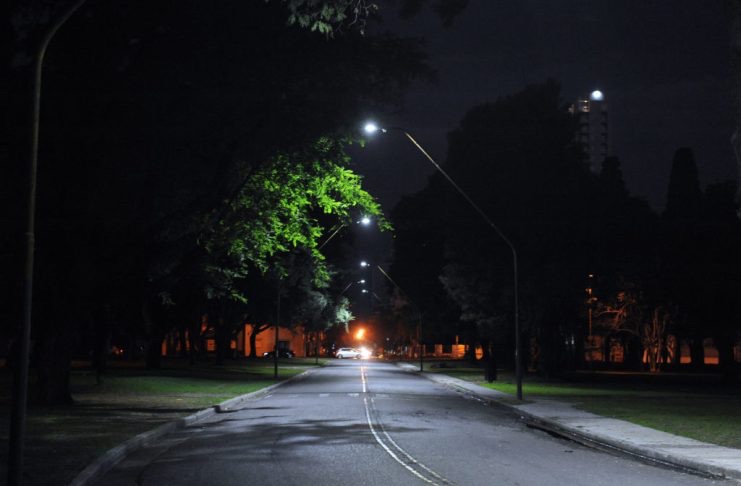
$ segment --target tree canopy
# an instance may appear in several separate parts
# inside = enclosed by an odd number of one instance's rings
[[[644,347],[656,366],[659,342],[670,332],[693,345],[692,363],[702,365],[703,341],[712,334],[727,364],[738,328],[727,316],[735,315],[736,302],[725,293],[728,288],[736,288],[740,264],[724,242],[738,242],[734,183],[712,185],[701,191],[691,149],[678,149],[670,179],[666,210],[662,219],[644,201],[631,196],[625,187],[618,157],[607,157],[599,174],[590,173],[581,148],[575,141],[575,120],[560,100],[558,83],[549,81],[470,109],[450,135],[445,170],[511,241],[517,253],[522,341],[538,350],[520,350],[532,359],[526,364],[547,374],[576,366],[584,357],[584,345],[595,329],[603,335],[604,354],[612,340],[620,341],[625,353],[624,367],[641,369]],[[393,274],[406,288],[423,289],[418,298],[426,312],[447,301],[451,312],[436,325],[452,334],[466,336],[468,344],[494,343],[494,351],[510,361],[513,355],[514,263],[510,249],[474,209],[437,174],[421,192],[404,198],[391,213],[396,230]]]
[[[374,197],[365,191],[343,148],[355,140],[354,127],[359,113],[370,108],[397,109],[410,82],[432,76],[419,42],[385,34],[369,35],[350,28],[335,28],[346,22],[339,10],[362,6],[365,2],[268,1],[216,5],[168,1],[151,5],[116,2],[87,2],[55,37],[46,55],[42,103],[34,329],[36,362],[43,368],[42,398],[49,402],[70,399],[65,377],[71,355],[89,348],[90,340],[100,343],[96,353],[104,353],[113,332],[148,340],[153,360],[166,331],[188,327],[197,334],[205,313],[209,324],[230,333],[252,314],[266,320],[272,296],[256,289],[278,279],[290,284],[292,318],[324,324],[347,322],[346,302],[327,291],[333,271],[324,258],[319,243],[333,225],[346,223],[355,210],[382,217]],[[9,188],[21,195],[31,69],[36,41],[60,8],[52,2],[17,2],[12,6],[13,62],[8,68],[14,125],[8,151],[14,163]],[[19,213],[2,216],[11,228],[20,226]],[[319,15],[307,25],[303,16]]]

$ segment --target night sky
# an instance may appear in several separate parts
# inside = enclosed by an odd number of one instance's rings
[[[734,127],[729,56],[728,26],[724,1],[609,1],[471,0],[465,12],[446,30],[432,12],[426,11],[408,21],[400,21],[386,9],[383,28],[405,37],[425,37],[430,65],[438,71],[438,82],[433,85],[416,84],[410,91],[405,111],[384,123],[406,127],[439,162],[444,162],[447,148],[446,136],[471,107],[519,91],[528,84],[541,83],[550,77],[561,83],[564,104],[597,89],[603,90],[609,109],[612,153],[620,158],[629,192],[646,200],[658,211],[663,208],[673,153],[681,146],[693,147],[702,185],[736,178],[736,168],[729,139]],[[358,171],[365,175],[367,188],[390,210],[401,195],[420,189],[433,168],[408,142],[397,135],[385,135],[385,140],[373,140],[356,158]]]

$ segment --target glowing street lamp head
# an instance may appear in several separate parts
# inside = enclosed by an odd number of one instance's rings
[[[379,131],[386,134],[387,130],[385,128],[381,127],[375,123],[373,122],[367,122],[364,126],[364,130],[367,134],[371,135]]]
[[[371,122],[369,122],[365,124],[364,129],[366,133],[371,134],[376,133],[379,129],[379,128],[376,123]]]
[[[604,94],[599,90],[594,90],[590,95],[590,100],[595,101],[603,101],[604,99]]]
[[[361,261],[360,264],[361,267],[368,267],[370,264],[366,261]]]
[[[365,216],[360,219],[359,223],[364,225],[368,225],[371,223],[371,219],[367,216]]]

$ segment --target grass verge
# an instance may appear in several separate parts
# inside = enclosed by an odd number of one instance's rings
[[[529,398],[552,399],[570,403],[580,409],[600,415],[627,421],[666,432],[714,444],[741,449],[741,390],[708,383],[682,381],[680,377],[672,382],[644,383],[640,374],[624,374],[617,381],[615,375],[610,376],[610,382],[598,382],[580,383],[550,380],[529,376],[523,381],[523,396],[525,400]],[[436,368],[432,362],[424,369],[429,372],[442,373],[513,395],[517,392],[513,374],[500,372],[497,381],[488,384],[484,379],[482,370],[463,363],[447,362],[445,367]]]
[[[178,360],[167,360],[159,370],[145,370],[140,364],[114,363],[99,384],[87,363],[78,363],[71,375],[71,388],[75,403],[69,406],[49,408],[30,406],[28,411],[27,436],[24,453],[25,484],[30,486],[54,484],[67,484],[85,467],[106,451],[136,435],[178,418],[184,417],[234,397],[258,390],[289,378],[315,366],[315,360],[298,358],[280,361],[278,380],[274,380],[274,368],[272,360],[259,360],[234,362],[223,366],[202,363],[192,366]],[[7,457],[8,447],[10,371],[3,369],[0,373],[0,412],[3,416],[0,425],[0,456]],[[6,478],[6,462],[0,464],[0,477]]]

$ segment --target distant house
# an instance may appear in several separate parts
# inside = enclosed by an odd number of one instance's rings
[[[459,359],[465,356],[468,346],[463,344],[424,344],[424,353],[426,357]],[[483,352],[478,345],[477,350],[482,357]]]
[[[309,341],[302,327],[291,329],[283,327],[278,327],[278,350],[290,350],[294,352],[297,357],[306,357],[312,350],[309,349]],[[271,327],[257,335],[255,341],[255,355],[259,357],[275,348],[275,328]],[[250,337],[253,326],[250,324],[245,324],[243,329],[238,335],[236,341],[236,348],[240,356],[249,356],[251,351],[250,344]]]
[[[307,333],[303,327],[297,326],[293,328],[279,327],[278,336],[278,350],[292,350],[296,357],[314,356],[316,343],[319,342],[319,354],[323,356],[331,354],[332,350],[321,347],[325,337],[323,333]],[[424,356],[430,358],[457,359],[463,358],[466,354],[469,346],[458,342],[458,336],[455,336],[452,343],[424,344]],[[179,331],[171,331],[162,342],[162,356],[176,356],[180,354],[183,345],[187,351],[191,345],[187,330],[183,336]],[[231,341],[230,346],[232,357],[249,357],[251,349],[250,341],[253,325],[247,322]],[[216,343],[214,327],[209,324],[207,316],[203,316],[198,337],[199,347],[208,353],[216,352]],[[255,357],[262,357],[264,353],[272,351],[275,347],[275,328],[271,327],[257,334],[255,341]],[[411,342],[401,348],[389,353],[381,347],[376,348],[377,354],[415,359],[419,357],[419,348],[417,342]],[[478,358],[484,353],[478,345],[475,351]]]
[[[293,351],[297,357],[305,357],[313,352],[313,343],[300,326],[293,329],[284,327],[278,327],[278,349],[285,349]],[[162,356],[174,356],[180,354],[183,345],[187,351],[191,345],[187,330],[183,336],[179,331],[172,331],[164,339],[162,345]],[[250,355],[250,337],[253,326],[245,323],[243,327],[230,344],[230,348],[235,356],[246,357]],[[255,356],[261,357],[265,353],[271,351],[275,348],[275,327],[270,327],[257,335],[255,341]],[[205,352],[211,353],[216,351],[216,343],[214,329],[209,324],[205,315],[202,319],[199,339],[200,345]]]

